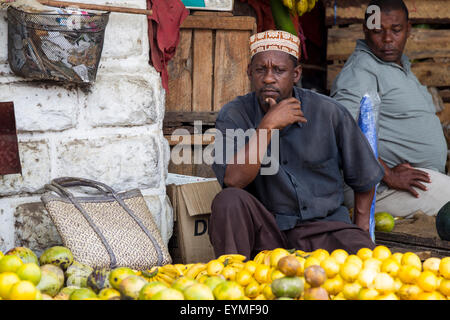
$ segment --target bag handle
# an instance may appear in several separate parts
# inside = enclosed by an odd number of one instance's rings
[[[111,195],[139,226],[146,235],[151,241],[155,249],[156,249],[158,258],[157,265],[162,265],[163,259],[163,254],[160,246],[156,240],[146,227],[145,227],[141,221],[134,213],[117,194],[112,188],[105,184],[97,181],[82,178],[68,177],[60,177],[52,180],[51,184],[45,186],[50,190],[54,191],[64,198],[68,198],[83,215],[90,225],[100,238],[107,251],[110,256],[110,265],[111,269],[115,268],[117,262],[114,253],[101,232],[93,222],[87,213],[78,202],[77,199],[64,187],[83,186],[93,187],[101,191],[106,195],[110,196]]]

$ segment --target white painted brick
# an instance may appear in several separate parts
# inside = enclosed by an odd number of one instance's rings
[[[162,107],[155,98],[154,87],[154,83],[148,82],[148,77],[132,76],[123,74],[118,77],[117,75],[98,75],[98,81],[92,88],[91,93],[87,96],[86,105],[86,118],[88,123],[93,127],[106,126],[125,126],[142,125],[154,123],[158,117],[157,109]]]
[[[99,181],[109,185],[118,191],[133,188],[154,188],[159,186],[161,176],[158,164],[160,160],[158,147],[153,136],[143,134],[139,136],[118,136],[100,137],[88,139],[68,139],[56,143],[56,153],[57,155],[55,173],[56,176],[69,176],[82,177]]]
[[[41,140],[39,141],[29,141],[19,142],[19,153],[22,169],[22,175],[18,174],[0,175],[0,196],[5,195],[9,195],[26,192],[31,193],[35,192],[42,188],[49,181],[51,173],[50,169],[51,165],[48,142]]]
[[[69,90],[59,86],[33,82],[21,83],[0,84],[0,101],[13,101],[14,105],[16,122],[16,127],[18,131],[59,131],[74,127],[76,123],[78,107],[80,103],[77,90]]]
[[[0,10],[0,63],[4,63],[8,60],[7,43],[8,28],[6,19],[7,13],[6,15],[6,10]]]

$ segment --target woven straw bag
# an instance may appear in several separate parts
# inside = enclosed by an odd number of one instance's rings
[[[45,186],[46,190],[54,191],[57,195],[47,191],[41,198],[62,239],[64,245],[71,250],[76,261],[94,267],[113,268],[124,266],[138,270],[142,270],[171,263],[171,258],[153,218],[139,189],[117,193],[110,187],[102,183],[87,179],[68,177],[61,177],[53,180]],[[101,191],[103,195],[76,197],[66,188],[79,186],[96,188]]]

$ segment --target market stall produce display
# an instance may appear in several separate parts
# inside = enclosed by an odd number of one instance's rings
[[[339,248],[330,253],[322,248],[309,253],[301,250],[288,250],[281,248],[260,251],[251,261],[242,255],[236,254],[223,255],[206,263],[178,264],[169,264],[162,266],[156,266],[148,270],[135,270],[125,267],[119,267],[111,270],[105,269],[95,269],[72,260],[69,249],[62,247],[50,247],[38,258],[30,249],[22,247],[13,248],[4,254],[0,252],[0,298],[7,300],[271,300],[275,299],[294,300],[448,300],[450,296],[450,257],[441,258],[431,257],[422,262],[417,254],[410,252],[392,252],[385,246],[379,245],[373,250],[364,247],[355,254],[350,254]]]

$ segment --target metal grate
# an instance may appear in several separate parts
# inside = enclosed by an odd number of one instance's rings
[[[109,18],[109,13],[96,14],[92,13],[78,14],[30,13],[9,7],[8,12],[8,58],[11,69],[16,74],[23,77],[34,79],[44,79],[80,83],[89,83],[95,81],[97,70],[103,47],[105,29]]]

